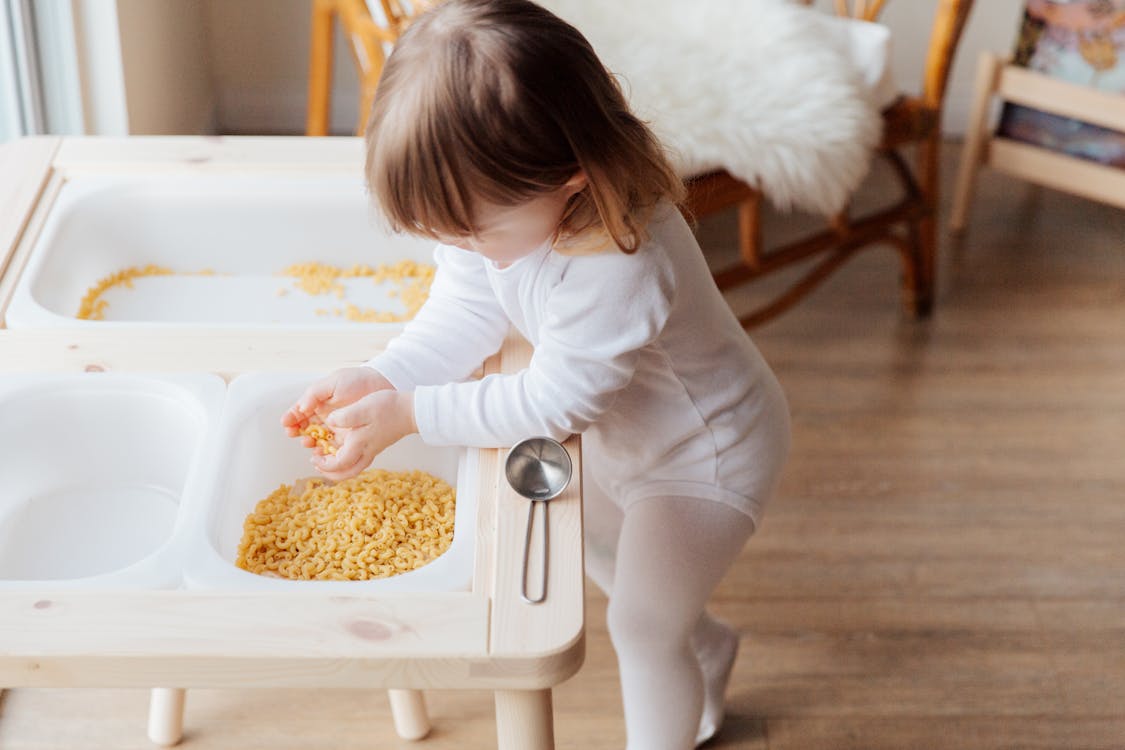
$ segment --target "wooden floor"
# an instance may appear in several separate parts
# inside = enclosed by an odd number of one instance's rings
[[[717,591],[713,608],[743,632],[724,731],[709,747],[784,750],[1125,749],[1125,213],[986,173],[969,234],[961,247],[945,247],[937,315],[926,324],[904,319],[899,310],[896,260],[889,250],[868,251],[795,311],[753,334],[790,394],[796,442],[783,486],[761,529]],[[435,732],[420,746],[395,738],[384,694],[364,692],[279,690],[246,692],[195,690],[188,695],[186,748],[268,749],[486,748],[496,741],[489,694],[431,693]],[[0,698],[0,749],[145,748],[145,692],[12,690]],[[614,661],[604,625],[605,601],[590,585],[588,657],[582,672],[556,692],[556,725],[561,749],[621,750],[624,738]],[[712,250],[730,241],[727,219],[702,225],[701,235]]]

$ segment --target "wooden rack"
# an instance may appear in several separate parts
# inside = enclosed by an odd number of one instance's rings
[[[957,232],[966,227],[979,168],[984,165],[1031,182],[1125,208],[1125,170],[1082,159],[1038,146],[991,134],[989,111],[994,98],[1053,114],[1120,131],[1125,131],[1125,97],[1058,80],[1025,68],[1009,64],[999,56],[985,52],[979,58],[973,105],[955,188],[950,225]]]

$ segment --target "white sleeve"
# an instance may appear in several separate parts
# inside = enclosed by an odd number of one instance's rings
[[[432,445],[465,445],[479,447],[507,447],[527,437],[544,435],[560,439],[583,431],[611,407],[619,391],[632,381],[640,351],[658,338],[672,309],[675,282],[662,254],[649,246],[630,256],[619,252],[572,258],[561,283],[553,289],[547,301],[539,341],[528,368],[516,374],[495,374],[478,381],[419,388],[415,392],[415,417],[423,440]]]
[[[385,376],[397,390],[414,390],[417,386],[440,384],[465,379],[479,367],[485,359],[500,348],[509,327],[509,321],[490,286],[481,256],[452,246],[439,245],[433,254],[437,268],[427,301],[399,335],[390,342],[384,352],[365,363]]]

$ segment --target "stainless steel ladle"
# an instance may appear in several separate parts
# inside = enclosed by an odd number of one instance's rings
[[[532,501],[528,513],[523,560],[521,594],[524,601],[534,604],[544,601],[547,595],[549,538],[548,502],[562,493],[569,483],[573,470],[570,456],[562,444],[550,438],[536,437],[520,441],[509,451],[505,464],[505,477],[514,491]],[[537,505],[543,506],[542,539],[542,578],[539,595],[536,599],[528,595],[528,574],[530,547],[535,511]]]

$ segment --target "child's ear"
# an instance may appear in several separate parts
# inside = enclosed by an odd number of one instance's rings
[[[588,183],[588,178],[584,170],[580,169],[572,175],[563,186],[572,194],[576,194],[585,188]]]

